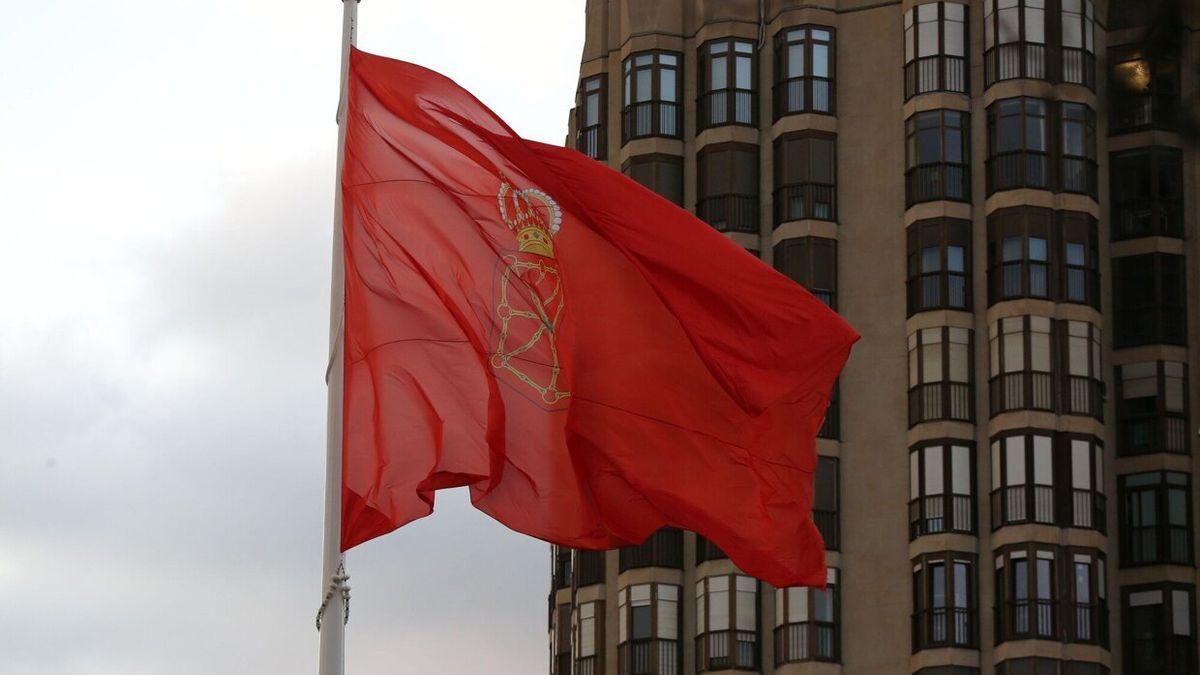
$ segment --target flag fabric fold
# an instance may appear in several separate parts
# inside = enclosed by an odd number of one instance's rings
[[[351,59],[342,192],[345,272],[342,549],[347,549],[431,513],[437,489],[468,485],[473,505],[513,529],[564,546],[598,549],[637,544],[664,525],[692,529],[719,545],[742,570],[778,586],[825,584],[824,547],[811,518],[815,439],[834,383],[857,336],[840,317],[799,287],[693,216],[611,169],[572,150],[522,140],[484,105],[452,81],[424,68],[354,50]]]

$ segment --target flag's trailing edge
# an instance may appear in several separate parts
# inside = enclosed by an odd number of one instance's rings
[[[514,530],[565,546],[596,549],[637,544],[666,524],[693,530],[719,545],[742,570],[778,586],[825,584],[824,546],[810,517],[816,436],[834,383],[858,336],[843,320],[803,289],[691,215],[609,168],[571,150],[524,141],[473,96],[443,76],[415,65],[354,51],[351,60],[343,193],[345,275],[342,550],[431,513],[437,489],[468,485],[474,505]]]

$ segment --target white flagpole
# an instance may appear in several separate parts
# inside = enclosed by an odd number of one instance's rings
[[[359,0],[342,0],[343,6],[339,103],[337,113],[338,131],[333,238],[330,319],[330,356],[326,372],[327,392],[327,462],[325,498],[323,559],[324,598],[317,619],[320,635],[319,675],[344,675],[345,625],[349,589],[346,581],[340,548],[341,530],[342,460],[343,340],[344,281],[342,241],[343,226],[341,181],[346,130],[347,90],[350,50],[356,39],[357,5]]]

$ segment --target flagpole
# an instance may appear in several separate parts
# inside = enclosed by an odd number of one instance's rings
[[[340,93],[337,113],[338,131],[333,229],[330,317],[330,353],[326,371],[327,393],[327,439],[323,559],[324,598],[317,619],[320,637],[319,660],[319,675],[344,675],[345,625],[349,588],[345,584],[346,579],[340,547],[341,539],[343,355],[343,325],[344,297],[342,192],[341,187],[348,101],[347,90],[350,50],[356,39],[357,7],[359,0],[342,0],[343,10],[340,74]]]

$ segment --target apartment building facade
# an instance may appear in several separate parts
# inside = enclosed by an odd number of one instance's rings
[[[548,666],[552,675],[680,675],[698,673],[997,675],[1183,674],[1200,672],[1196,622],[1194,451],[1200,396],[1193,365],[1200,338],[1196,107],[1200,107],[1200,10],[1194,3],[1070,0],[589,0],[577,102],[567,142],[688,209],[843,314],[863,336],[840,381],[819,436],[814,517],[827,542],[829,590],[777,589],[741,573],[716,546],[692,533],[666,528],[638,547],[608,552],[552,550]]]

